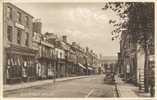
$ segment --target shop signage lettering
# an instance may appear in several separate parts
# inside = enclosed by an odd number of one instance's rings
[[[19,28],[24,30],[26,28],[24,26],[18,23],[15,23],[15,26]]]

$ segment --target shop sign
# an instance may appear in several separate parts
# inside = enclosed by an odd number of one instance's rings
[[[15,26],[19,28],[24,30],[26,28],[24,26],[18,23],[15,23]]]

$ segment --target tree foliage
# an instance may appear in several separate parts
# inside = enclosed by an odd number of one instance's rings
[[[144,75],[147,76],[148,70],[149,55],[154,54],[154,3],[149,2],[113,2],[111,3],[106,3],[103,9],[103,10],[108,9],[110,9],[116,13],[120,18],[119,20],[123,20],[121,21],[111,19],[109,22],[111,24],[115,27],[112,33],[111,31],[111,33],[114,37],[111,39],[113,40],[118,37],[119,37],[121,32],[125,29],[126,30],[122,33],[128,34],[130,38],[129,39],[129,44],[131,40],[132,45],[133,43],[136,50],[137,46],[136,44],[140,44],[145,54],[144,71]],[[144,77],[144,82],[145,92],[148,92],[149,88],[148,87],[149,81],[148,77]],[[134,57],[136,58],[136,54]],[[123,37],[122,39],[124,39]],[[132,49],[131,47],[130,49]],[[135,65],[136,67],[136,64]]]
[[[104,7],[103,10],[110,9],[116,13],[119,17],[121,19],[116,20],[114,19],[110,19],[109,22],[111,24],[114,26],[114,30],[110,33],[113,35],[112,40],[116,39],[116,38],[120,37],[120,33],[124,30],[127,30],[127,33],[133,36],[133,41],[138,43],[142,45],[143,47],[147,44],[150,45],[154,45],[154,3],[150,2],[144,3],[146,2],[107,2]]]
[[[112,33],[111,34],[115,36],[111,39],[113,40],[118,37],[123,30],[124,29],[125,29],[125,33],[129,35],[130,37],[129,42],[130,40],[132,44],[134,44],[136,50],[136,44],[140,44],[145,54],[144,71],[144,82],[145,92],[148,92],[149,88],[148,87],[149,81],[148,77],[145,77],[148,75],[149,65],[148,66],[149,59],[149,55],[154,54],[154,3],[149,2],[124,2],[126,3],[120,2],[114,2],[112,3],[106,3],[103,9],[103,10],[108,9],[110,9],[114,11],[123,21],[119,22],[118,20],[114,20],[112,19],[108,22],[111,24],[115,27]],[[136,58],[136,54],[134,57]],[[122,39],[124,39],[123,37]],[[130,49],[132,49],[131,47]],[[118,35],[115,35],[116,34]],[[136,67],[136,64],[135,65]]]

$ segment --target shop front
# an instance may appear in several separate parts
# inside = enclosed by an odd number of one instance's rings
[[[55,72],[54,73],[56,66],[55,62],[56,63],[54,59],[42,58],[38,58],[36,66],[36,75],[40,81],[40,79],[52,79],[54,76],[54,74]]]
[[[79,63],[78,62],[79,67],[79,71],[80,75],[85,75],[86,73],[86,69],[87,71],[86,67]]]
[[[27,48],[21,47],[21,48],[14,46],[13,47],[7,48],[6,51],[6,57],[5,61],[6,60],[4,66],[5,64],[4,71],[5,71],[4,74],[6,76],[6,80],[5,80],[7,84],[9,84],[18,83],[23,81],[24,82],[31,81],[36,79],[36,75],[35,72],[36,74],[35,61],[35,50],[34,50]]]
[[[61,59],[58,59],[56,65],[57,63],[56,68],[56,73],[58,78],[63,77],[67,76],[66,75],[66,71],[65,69],[66,65],[65,67],[65,61]]]

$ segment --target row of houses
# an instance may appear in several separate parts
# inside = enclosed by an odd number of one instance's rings
[[[155,20],[154,13],[154,3],[134,3],[128,10],[128,26],[124,28],[121,35],[120,46],[120,51],[118,54],[118,65],[120,76],[127,82],[133,83],[134,84],[139,87],[140,90],[146,92],[150,92],[152,96],[154,95],[155,79],[155,47],[154,28],[154,18]]]
[[[149,51],[147,57],[149,58],[146,58],[146,55],[143,48],[142,49],[141,45],[133,41],[132,36],[126,32],[128,31],[126,30],[124,31],[123,31],[121,35],[120,46],[120,52],[118,54],[118,72],[120,73],[120,77],[122,77],[124,81],[131,83],[132,83],[137,86],[138,86],[140,90],[145,90],[145,92],[151,91],[150,90],[149,88],[152,86],[154,86],[155,78],[155,67],[154,48],[153,46],[149,48]],[[146,60],[147,62],[147,68],[146,65]],[[147,81],[147,85],[146,83]]]
[[[34,20],[35,18],[31,15],[21,9],[10,3],[4,3],[3,6],[3,83],[6,84],[31,81],[42,79],[50,79],[56,77],[66,77],[84,75],[89,75],[97,73],[98,57],[96,53],[95,53],[87,47],[83,48],[75,42],[69,43],[66,35],[59,37],[54,33],[49,32],[43,33],[42,32],[42,24],[40,20],[38,19]]]

